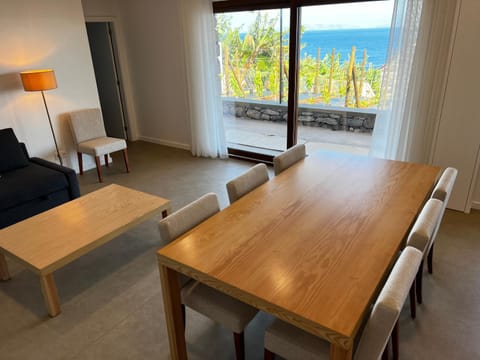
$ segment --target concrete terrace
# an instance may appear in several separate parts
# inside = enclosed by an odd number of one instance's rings
[[[257,148],[258,151],[267,150],[282,151],[286,149],[286,123],[247,119],[224,115],[224,120],[227,142],[231,146],[238,145]],[[338,130],[336,131],[319,127],[312,127],[300,125],[298,129],[298,143],[305,143],[309,151],[313,151],[317,149],[323,149],[347,152],[364,155],[368,155],[370,148],[372,136],[370,133],[366,133]]]

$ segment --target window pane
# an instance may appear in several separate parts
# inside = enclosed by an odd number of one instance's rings
[[[267,153],[271,150],[284,150],[286,146],[286,131],[288,84],[288,36],[289,10],[272,10],[244,11],[216,15],[220,53],[222,96],[226,133],[229,146],[246,150]]]
[[[379,100],[383,69],[386,58],[393,7],[393,1],[372,2],[302,7],[299,82],[299,130],[299,141],[317,143],[318,147],[349,151],[367,154],[370,147],[371,138],[376,116],[376,108]]]

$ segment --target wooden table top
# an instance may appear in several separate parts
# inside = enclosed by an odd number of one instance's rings
[[[0,230],[0,250],[16,259],[34,271],[41,274],[48,274],[117,236],[155,214],[169,209],[170,201],[162,198],[118,185],[113,184],[103,188],[25,220]]]
[[[440,171],[439,167],[328,152],[320,152],[308,157],[158,251],[159,263],[197,279],[347,349],[351,348],[353,341],[362,319],[403,242],[416,216],[427,198]]]

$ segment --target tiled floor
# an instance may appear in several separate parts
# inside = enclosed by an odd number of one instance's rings
[[[63,313],[52,320],[46,314],[38,280],[34,274],[8,259],[13,279],[0,284],[0,360],[22,359],[74,359],[78,360],[99,359],[120,359],[159,360],[169,358],[169,352],[155,250],[161,246],[155,218],[139,226],[63,268],[55,273]],[[406,306],[400,320],[400,345],[401,359],[466,359],[480,359],[480,344],[477,337],[480,332],[480,260],[480,212],[474,212],[470,215],[448,211],[437,239],[434,274],[424,276],[424,304],[418,307],[416,321],[411,320]],[[188,152],[141,142],[129,144],[132,174],[125,174],[121,157],[115,156],[113,166],[104,170],[105,184],[98,185],[95,171],[89,171],[81,179],[82,194],[111,183],[116,183],[172,199],[173,209],[177,209],[207,192],[217,192],[222,207],[227,206],[226,182],[250,167],[251,163],[235,160],[198,159],[191,156]],[[189,359],[233,359],[233,340],[230,333],[195,312],[188,310],[186,335]],[[246,329],[246,358],[260,360],[263,356],[263,332],[272,319],[267,314],[261,314]]]

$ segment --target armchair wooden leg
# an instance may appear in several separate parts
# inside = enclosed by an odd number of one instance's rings
[[[433,257],[434,243],[432,243],[430,250],[427,257],[428,271],[431,275],[433,272]]]
[[[275,354],[272,352],[266,349],[264,349],[264,360],[274,360],[275,358]]]
[[[410,289],[410,296],[409,294],[410,302],[410,306],[411,318],[414,319],[416,318],[416,283],[415,278]]]
[[[422,287],[423,269],[423,265],[424,261],[422,259],[418,272],[416,276],[416,290],[417,300],[419,304],[422,304],[423,300],[422,291]]]
[[[392,339],[392,346],[393,356],[393,360],[398,360],[399,358],[399,328],[398,319],[393,329],[391,337]]]
[[[235,348],[236,356],[236,360],[244,360],[245,356],[244,341],[244,332],[240,333],[233,333],[234,337]]]
[[[126,168],[127,173],[131,172],[130,171],[129,165],[128,154],[127,149],[123,149],[123,155]]]
[[[81,152],[77,152],[77,154],[79,165],[79,169],[80,175],[83,175],[83,157]]]
[[[105,166],[108,167],[109,167],[108,156],[108,154],[105,154],[104,156]]]
[[[99,182],[103,182],[103,180],[101,170],[100,158],[99,156],[95,156],[95,160],[96,164],[97,173],[99,181]]]

